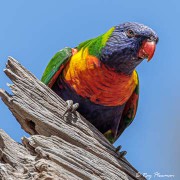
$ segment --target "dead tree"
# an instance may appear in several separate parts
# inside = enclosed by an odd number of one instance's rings
[[[78,113],[75,115],[69,113],[65,119],[62,118],[63,113],[66,111],[65,102],[50,89],[40,81],[14,59],[10,57],[4,71],[8,77],[12,80],[13,84],[9,86],[13,94],[12,96],[3,90],[0,90],[0,95],[3,101],[7,106],[25,131],[31,135],[29,138],[25,137],[22,138],[22,144],[18,143],[13,140],[2,130],[0,130],[0,179],[5,180],[19,180],[27,179],[58,180],[65,179],[69,180],[90,179],[95,180],[104,179],[109,180],[144,179],[132,165],[124,158],[120,159],[114,148],[98,130],[90,123]]]

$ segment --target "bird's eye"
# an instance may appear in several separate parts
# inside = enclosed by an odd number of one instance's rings
[[[129,38],[131,38],[135,36],[135,33],[133,32],[134,31],[129,29],[126,33]]]

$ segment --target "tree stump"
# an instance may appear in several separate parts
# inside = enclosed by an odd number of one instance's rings
[[[114,147],[107,140],[95,127],[77,112],[75,117],[71,112],[63,120],[62,115],[66,111],[65,102],[49,88],[40,81],[13,58],[9,57],[6,67],[4,71],[8,77],[12,80],[13,84],[9,86],[13,94],[11,95],[1,89],[0,91],[0,95],[3,101],[7,106],[25,131],[31,135],[29,138],[23,137],[22,140],[22,144],[18,143],[13,140],[2,130],[0,130],[0,179],[5,180],[21,180],[25,179],[32,180],[59,180],[63,179],[72,180],[101,180],[99,179],[108,180],[145,179],[125,158],[120,158]]]

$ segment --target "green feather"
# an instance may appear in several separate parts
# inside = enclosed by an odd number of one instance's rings
[[[125,112],[127,113],[123,113],[121,118],[119,127],[122,127],[115,133],[113,133],[113,130],[111,129],[104,133],[104,136],[112,143],[114,143],[122,133],[133,121],[134,120],[137,109],[139,96],[139,78],[138,81],[138,82],[135,89],[133,93],[129,99],[126,103],[126,105],[124,111]],[[137,100],[135,101],[133,100],[134,96],[137,96]],[[114,135],[114,134],[118,134],[117,135],[115,138]],[[137,78],[138,78],[138,74],[137,73]],[[126,112],[125,110],[126,108]]]
[[[49,84],[55,75],[56,73],[62,65],[63,65],[69,60],[72,55],[72,51],[71,48],[64,48],[55,54],[54,56],[50,61],[45,70],[41,79],[41,81],[47,85],[49,85]],[[80,50],[81,48],[85,49],[87,47],[90,55],[95,55],[93,56],[99,57],[100,54],[102,49],[106,44],[107,41],[111,35],[114,30],[114,27],[112,28],[104,34],[97,37],[86,41],[80,44],[77,48],[77,50]]]
[[[51,80],[55,74],[59,69],[62,65],[66,63],[72,55],[72,49],[67,47],[66,47],[55,54],[48,64],[45,70],[41,79],[41,80],[44,84],[48,85]]]
[[[105,46],[107,41],[111,35],[114,30],[114,27],[111,28],[111,29],[104,34],[92,39],[86,41],[80,44],[77,48],[79,51],[81,48],[85,49],[87,47],[89,51],[90,56],[91,55],[95,55],[93,56],[99,57],[101,53],[102,48]]]
[[[136,115],[136,113],[138,104],[138,98],[134,105],[132,102],[131,105],[129,108],[128,113],[124,115],[124,123],[126,129],[133,121],[135,116],[134,115],[134,111]],[[137,73],[138,83],[132,95],[133,97],[133,95],[137,95],[139,98],[139,80],[138,75]],[[131,96],[129,99],[130,102],[131,98]],[[135,108],[136,106],[136,110]]]

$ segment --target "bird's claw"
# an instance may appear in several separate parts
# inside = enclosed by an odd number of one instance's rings
[[[127,153],[127,151],[121,151],[120,154],[119,158],[123,158]]]
[[[74,105],[72,100],[67,100],[66,103],[66,108],[67,108],[62,117],[63,117],[64,120],[64,118],[67,113],[71,113],[75,114],[76,111],[79,106],[79,103],[75,103]]]
[[[120,145],[116,147],[115,152],[119,152],[121,150],[122,146]]]
[[[119,158],[123,158],[127,154],[127,151],[120,151],[122,147],[121,145],[117,147],[116,148],[115,151],[116,153],[118,153],[119,156]],[[119,153],[118,153],[119,152]]]

